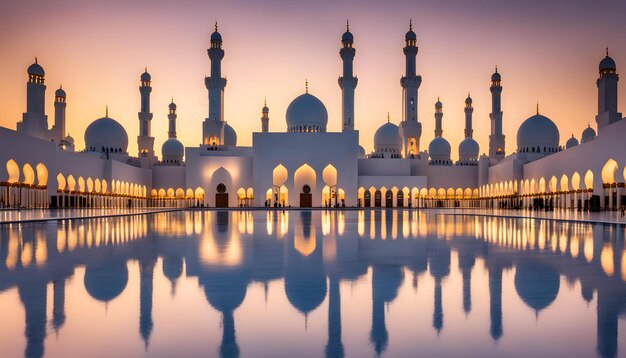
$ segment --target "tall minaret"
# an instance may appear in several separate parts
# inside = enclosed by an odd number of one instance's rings
[[[598,113],[596,117],[596,121],[599,133],[608,125],[622,119],[621,113],[618,112],[618,84],[619,77],[616,71],[616,65],[613,59],[609,56],[607,47],[605,58],[599,63],[599,77],[597,81],[598,93]]]
[[[151,122],[153,115],[150,111],[150,94],[152,90],[151,83],[151,75],[148,73],[146,68],[140,79],[140,85],[139,89],[141,97],[141,106],[139,114],[138,112],[139,124],[138,149],[138,157],[145,157],[157,159],[154,154],[154,137],[151,136]]]
[[[412,158],[418,155],[419,151],[419,146],[422,128],[418,120],[418,90],[421,84],[422,78],[416,74],[416,56],[418,52],[418,48],[416,45],[416,35],[412,29],[412,21],[410,21],[410,27],[405,36],[405,46],[403,50],[405,55],[406,67],[406,71],[405,76],[401,78],[401,85],[403,89],[403,115],[400,127],[400,133],[403,139],[404,155],[407,158]]]
[[[27,108],[25,113],[23,113],[22,121],[17,124],[17,131],[32,136],[47,140],[49,136],[47,116],[45,114],[45,93],[46,89],[45,82],[45,71],[38,63],[37,58],[35,58],[35,63],[28,67],[27,98]]]
[[[62,85],[55,93],[55,102],[54,100],[55,116],[54,121],[55,121],[53,133],[53,140],[58,143],[65,139],[66,135],[65,133],[66,111],[66,92],[62,89]]]
[[[177,107],[172,98],[171,102],[169,105],[168,122],[169,126],[168,133],[168,138],[177,138],[176,128],[176,124],[177,116],[176,111]]]
[[[265,132],[263,133],[269,132],[269,109],[267,106],[266,100],[264,100],[264,106],[262,109],[262,115],[261,119],[262,127],[262,132]]]
[[[473,138],[472,118],[473,112],[472,99],[469,93],[468,92],[468,96],[465,101],[465,106],[464,110],[465,114],[465,131],[464,129],[465,138]]]
[[[491,77],[491,85],[490,90],[492,94],[492,110],[490,114],[491,126],[491,133],[489,137],[489,158],[498,161],[504,158],[505,154],[505,137],[502,130],[502,119],[503,113],[501,109],[501,95],[502,91],[501,80],[501,76],[498,71],[496,66],[494,74]]]
[[[215,30],[212,34],[210,40],[210,48],[207,50],[211,63],[210,77],[205,77],[205,85],[208,91],[209,107],[208,117],[203,124],[203,143],[211,145],[219,145],[223,144],[224,110],[224,89],[226,85],[226,78],[222,78],[221,67],[221,62],[224,56],[224,51],[222,48],[222,39],[221,35],[218,31],[217,21],[215,25]]]
[[[343,62],[343,76],[339,78],[338,82],[340,87],[342,90],[342,124],[343,131],[350,130],[354,130],[354,99],[355,89],[358,83],[358,79],[353,74],[353,61],[355,54],[355,50],[353,47],[353,36],[349,29],[349,23],[347,20],[346,25],[346,31],[342,37],[342,47],[339,52]]]
[[[435,104],[435,129],[434,131],[435,137],[442,137],[443,130],[442,129],[442,116],[443,118],[442,104],[439,98]]]

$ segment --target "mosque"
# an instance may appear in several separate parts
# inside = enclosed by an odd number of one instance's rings
[[[147,71],[140,75],[140,96],[138,151],[135,157],[128,152],[128,133],[120,123],[106,114],[89,125],[84,134],[85,148],[77,149],[65,129],[66,91],[62,88],[56,90],[54,100],[54,124],[50,129],[45,106],[45,71],[37,61],[28,68],[27,107],[16,129],[0,128],[0,207],[133,207],[137,206],[272,207],[311,207],[332,206],[363,207],[505,207],[562,208],[582,210],[619,209],[626,198],[624,187],[626,175],[626,123],[618,111],[616,63],[608,54],[599,63],[598,92],[598,111],[594,125],[583,129],[580,140],[573,135],[565,142],[554,122],[538,111],[520,124],[516,139],[517,147],[508,153],[503,129],[502,76],[496,69],[491,78],[492,101],[488,152],[482,155],[473,134],[473,103],[469,94],[465,102],[465,139],[459,143],[459,159],[451,159],[451,145],[443,136],[443,104],[438,99],[434,107],[435,129],[433,138],[426,148],[422,139],[422,128],[418,112],[418,92],[423,78],[416,73],[417,37],[411,26],[405,36],[405,75],[399,80],[403,90],[401,123],[397,124],[388,120],[374,133],[374,151],[368,154],[360,145],[354,108],[358,79],[353,72],[355,53],[354,38],[348,27],[341,39],[340,57],[343,62],[343,72],[338,82],[342,92],[342,132],[327,132],[328,114],[323,103],[308,91],[293,100],[286,110],[287,132],[271,132],[268,106],[261,108],[261,131],[252,133],[252,147],[237,146],[237,132],[224,119],[224,92],[227,82],[221,71],[221,63],[224,58],[223,40],[216,27],[209,40],[210,75],[204,79],[208,94],[208,113],[202,124],[202,136],[199,146],[186,146],[178,140],[176,132],[177,106],[173,101],[169,105],[169,130],[159,158],[154,147],[154,134],[151,130],[151,76]]]

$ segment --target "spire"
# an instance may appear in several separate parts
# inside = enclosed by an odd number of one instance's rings
[[[609,54],[609,48],[607,45],[606,50],[606,55],[608,58]]]
[[[60,89],[63,89],[62,84],[60,84]]]
[[[307,94],[308,92],[308,79],[305,79],[305,90]]]
[[[409,25],[409,30],[412,31],[412,19],[410,19],[409,23],[410,27]]]
[[[390,123],[390,116],[389,111],[387,115],[388,123]]]
[[[105,117],[109,118],[108,117],[108,105],[106,105],[105,108]]]
[[[351,31],[349,29],[349,21],[347,18],[346,23],[346,30],[347,32]]]
[[[496,64],[495,67],[495,73],[498,73],[498,68]]]
[[[171,103],[174,103],[173,99],[173,95],[171,98]]]
[[[38,64],[38,59],[39,58],[35,57],[35,64]],[[608,50],[607,49],[607,51],[608,51]]]
[[[144,71],[145,70],[146,73],[147,71],[147,66],[146,64]]]
[[[536,110],[536,114],[539,115],[539,104],[537,101]]]
[[[264,106],[266,107],[267,106],[266,97],[265,95],[264,97]]]
[[[218,24],[216,20],[215,25],[214,29],[215,27],[215,32],[219,31],[218,30]]]

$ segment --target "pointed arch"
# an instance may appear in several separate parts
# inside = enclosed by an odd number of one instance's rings
[[[617,173],[618,167],[617,163],[614,159],[609,159],[605,164],[602,169],[601,173],[601,177],[604,184],[611,184],[615,183],[615,174]]]
[[[584,177],[584,183],[586,187],[586,189],[593,189],[594,177],[594,175],[592,171],[591,170],[587,170]]]
[[[35,179],[35,175],[34,171],[32,167],[29,163],[25,163],[23,167],[23,174],[24,178],[22,182],[30,185],[34,184]]]
[[[338,185],[337,184],[337,170],[333,165],[329,164],[323,169],[322,173],[322,177],[326,185],[330,187]]]
[[[294,189],[297,193],[301,192],[304,185],[308,185],[313,193],[316,191],[316,173],[314,169],[309,165],[305,163],[296,170],[294,174]]]
[[[575,190],[580,190],[580,182],[581,178],[579,173],[578,172],[574,172],[572,176],[572,181],[571,179],[572,185],[572,189]]]
[[[58,190],[65,190],[67,185],[66,179],[62,173],[57,174],[57,178]]]
[[[47,185],[48,175],[48,171],[46,167],[43,163],[38,163],[35,168],[36,172],[37,180],[37,184],[41,186]]]
[[[273,185],[279,187],[283,185],[286,181],[288,177],[288,172],[286,168],[281,163],[274,168],[272,173],[273,177]]]
[[[16,161],[12,159],[8,161],[7,161],[6,165],[7,175],[7,182],[11,183],[15,183],[19,182],[20,176],[20,172],[19,165],[15,162]]]
[[[563,174],[561,177],[560,182],[560,190],[563,191],[569,191],[569,188],[568,179],[567,175]]]

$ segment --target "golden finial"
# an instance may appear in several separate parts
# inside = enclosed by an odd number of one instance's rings
[[[349,21],[347,18],[346,23],[346,31],[349,32],[350,31],[349,28]]]
[[[265,108],[267,105],[266,101],[266,97],[264,97],[264,104]]]
[[[607,45],[606,50],[606,55],[608,58],[609,54],[609,48]]]
[[[539,104],[537,101],[536,110],[536,114],[539,115]]]
[[[105,108],[105,117],[108,117],[108,105],[106,105]]]
[[[410,29],[408,30],[412,31],[412,19],[410,19]]]
[[[305,79],[305,90],[307,94],[308,92],[308,79]]]
[[[390,123],[390,115],[389,111],[387,115],[388,123]]]
[[[60,89],[62,89],[62,84],[60,84]]]
[[[145,66],[144,71],[147,72],[147,66]]]
[[[35,63],[38,64],[38,59],[39,58],[35,57]]]
[[[175,103],[173,101],[173,95],[171,98],[171,103]]]
[[[216,20],[215,25],[215,32],[219,31],[218,30],[218,24]]]
[[[496,64],[495,69],[495,73],[498,73],[498,67]]]

